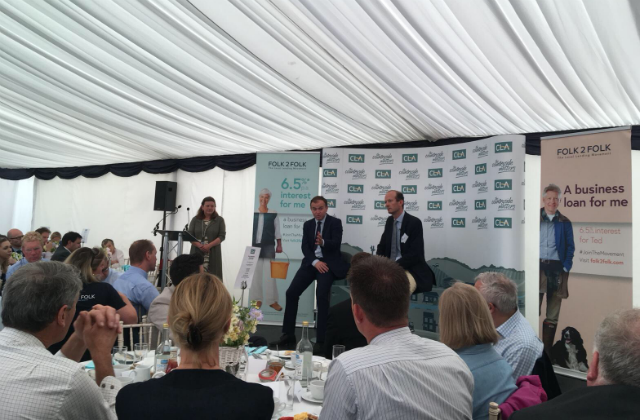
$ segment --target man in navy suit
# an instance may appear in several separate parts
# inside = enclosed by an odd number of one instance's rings
[[[296,344],[295,329],[295,321],[297,315],[299,296],[317,279],[317,288],[316,295],[318,312],[317,319],[317,341],[314,347],[314,354],[323,352],[327,317],[330,304],[330,295],[332,282],[336,279],[345,278],[350,265],[343,261],[340,249],[343,231],[341,220],[326,214],[328,209],[327,200],[321,196],[316,196],[311,201],[310,206],[314,218],[305,222],[303,226],[303,236],[301,248],[304,256],[300,267],[286,292],[286,304],[282,331],[283,333],[279,340],[270,344],[273,347],[278,346],[282,348]]]
[[[422,222],[416,217],[404,212],[404,196],[400,191],[390,190],[385,196],[385,205],[390,215],[386,222],[384,231],[377,249],[376,255],[384,256],[395,261],[407,271],[412,293],[421,293],[431,291],[436,276],[426,262],[424,254],[424,243]]]

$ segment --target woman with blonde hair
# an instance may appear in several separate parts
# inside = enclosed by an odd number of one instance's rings
[[[76,250],[67,257],[64,264],[69,264],[75,266],[80,272],[80,276],[83,282],[83,287],[80,293],[75,312],[74,321],[82,311],[90,311],[94,305],[99,304],[113,307],[119,315],[124,324],[133,324],[137,323],[137,314],[133,306],[126,296],[116,291],[112,285],[102,281],[101,274],[94,274],[94,272],[101,273],[104,268],[108,268],[108,261],[105,252],[99,248],[92,248],[84,247]],[[64,340],[49,347],[49,351],[55,354],[64,344],[74,331],[73,323]],[[90,360],[90,355],[87,350],[80,361]]]
[[[440,341],[451,348],[465,361],[474,376],[473,409],[473,419],[488,419],[489,402],[495,402],[501,405],[517,388],[512,377],[512,368],[492,347],[499,340],[499,336],[494,326],[486,301],[482,296],[473,286],[462,283],[455,283],[441,294],[439,302],[440,320],[439,318]]]
[[[126,386],[118,393],[116,401],[116,413],[120,420],[147,418],[174,420],[180,418],[210,418],[232,420],[248,419],[263,420],[272,419],[274,404],[271,390],[259,384],[247,383],[224,371],[219,364],[219,345],[230,326],[232,311],[232,300],[224,284],[216,277],[208,273],[198,273],[190,276],[181,281],[172,295],[168,318],[171,331],[181,351],[181,364],[163,377]]]

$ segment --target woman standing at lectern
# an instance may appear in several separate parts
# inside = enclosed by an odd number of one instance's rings
[[[190,254],[201,253],[204,257],[204,267],[205,271],[216,276],[222,280],[223,276],[222,269],[221,242],[225,240],[226,230],[224,219],[216,212],[216,203],[213,197],[208,196],[203,199],[200,207],[196,215],[190,222],[188,232],[199,240],[192,243]]]

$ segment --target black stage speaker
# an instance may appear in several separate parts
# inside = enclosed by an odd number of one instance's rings
[[[155,195],[154,204],[154,211],[166,211],[170,212],[175,210],[176,204],[177,182],[161,181],[156,181]]]

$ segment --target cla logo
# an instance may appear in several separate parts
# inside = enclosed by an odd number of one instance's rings
[[[428,177],[431,178],[439,178],[443,176],[443,173],[442,168],[435,168],[433,169],[429,169],[428,173]]]
[[[401,189],[401,192],[404,194],[417,194],[417,185],[403,185]]]
[[[500,218],[496,217],[498,218],[494,218],[494,227],[497,228],[509,228],[509,230],[512,226],[512,218]]]
[[[385,209],[386,209],[384,201],[377,200],[375,201],[374,202],[374,209],[378,210]]]
[[[495,144],[495,153],[499,153],[512,152],[512,144],[511,140],[506,142],[499,142]]]
[[[255,249],[251,249],[250,252],[250,254],[255,254]]]
[[[363,185],[353,184],[348,184],[348,193],[363,193]]]
[[[475,167],[475,174],[477,175],[482,174],[486,174],[487,172],[487,164],[485,163],[481,163],[483,164],[476,164]]]
[[[512,180],[510,179],[505,179],[501,180],[496,180],[494,184],[494,189],[497,190],[512,190]]]
[[[362,224],[362,216],[358,215],[347,215],[347,224]]]
[[[428,204],[427,209],[430,210],[442,210],[442,201],[428,201]]]
[[[391,178],[391,170],[376,170],[375,173],[375,178]]]
[[[327,199],[327,202],[328,208],[336,208],[336,199]]]
[[[487,210],[486,199],[481,199],[483,200],[475,200],[475,207],[474,205],[475,210]]]
[[[466,218],[452,218],[451,222],[451,226],[455,228],[463,228],[466,226],[465,219]]]
[[[365,155],[363,154],[349,154],[348,161],[354,163],[364,163],[365,159]]]
[[[405,163],[414,163],[418,162],[418,154],[403,154],[402,157],[402,162]]]
[[[464,183],[459,183],[457,184],[452,184],[452,193],[465,193],[466,191],[466,184]]]
[[[452,156],[453,160],[466,159],[466,149],[461,149],[459,150],[455,150],[452,152]]]
[[[333,168],[335,169],[324,169],[323,172],[323,176],[326,177],[337,177],[337,169]]]

